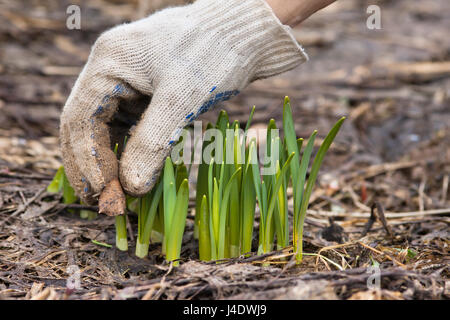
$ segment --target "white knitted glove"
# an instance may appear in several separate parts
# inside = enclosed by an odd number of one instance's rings
[[[235,96],[251,82],[287,71],[307,60],[307,56],[291,34],[289,27],[282,25],[264,0],[199,0],[193,4],[182,7],[166,9],[136,22],[118,26],[102,34],[93,46],[91,54],[70,95],[61,116],[61,138],[63,158],[69,180],[79,196],[87,203],[93,203],[106,184],[120,176],[120,182],[127,193],[138,196],[148,192],[154,184],[173,143],[178,140],[182,128],[219,102]],[[119,164],[112,150],[110,138],[110,122],[118,111],[135,111],[139,103],[150,101],[151,96],[151,102],[133,131],[124,151]]]

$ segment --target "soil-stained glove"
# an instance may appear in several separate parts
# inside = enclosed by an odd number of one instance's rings
[[[156,181],[165,158],[180,135],[182,128],[219,102],[230,99],[254,80],[268,77],[290,70],[308,59],[306,55],[291,33],[289,27],[282,24],[263,0],[199,0],[191,5],[163,10],[136,22],[118,26],[102,34],[93,47],[87,63],[79,77],[65,105],[61,119],[60,131],[63,159],[69,181],[84,202],[93,203],[106,184],[119,177],[124,190],[131,195],[140,196],[149,191]],[[111,121],[120,113],[137,111],[137,105],[144,103],[148,106],[134,129],[121,156],[120,165],[112,149],[111,131]]]

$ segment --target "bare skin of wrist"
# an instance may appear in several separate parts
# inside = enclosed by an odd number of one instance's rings
[[[314,13],[336,1],[337,0],[266,0],[266,1],[283,24],[293,27],[299,24],[305,20]]]

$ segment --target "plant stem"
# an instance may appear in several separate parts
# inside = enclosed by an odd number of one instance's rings
[[[136,249],[135,253],[137,257],[142,258],[146,257],[148,253],[149,247],[149,242],[145,243],[146,242],[141,242],[141,239],[138,239],[137,243],[136,241]]]
[[[93,220],[97,217],[97,213],[93,211],[87,210],[81,210],[80,213],[80,217],[83,219],[90,220],[88,221]]]
[[[296,242],[296,246],[293,249],[297,251],[293,251],[296,252],[296,264],[300,264],[302,262],[303,256],[303,226],[304,226],[302,222],[300,222],[300,226],[298,231],[298,235],[295,244]]]
[[[119,250],[123,251],[127,251],[128,250],[127,231],[126,214],[122,215],[120,215],[115,217],[116,235],[116,246]]]
[[[200,211],[195,213],[198,215],[199,223],[199,252],[200,260],[205,261],[211,261],[211,253],[210,224],[210,220],[206,195],[204,195],[201,202],[200,207]]]

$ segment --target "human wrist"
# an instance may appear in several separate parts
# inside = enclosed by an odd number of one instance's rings
[[[277,0],[265,0],[269,6],[270,6],[274,13],[283,24],[288,24],[290,19],[290,15],[288,8],[281,3],[281,1]]]
[[[336,1],[337,0],[293,0],[289,1],[281,0],[265,0],[272,9],[275,14],[280,20],[284,24],[294,27],[304,21],[314,13]]]

